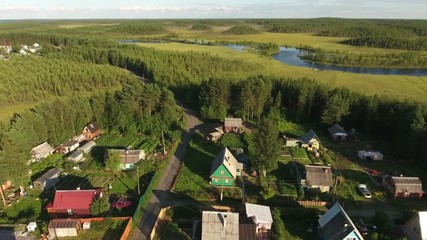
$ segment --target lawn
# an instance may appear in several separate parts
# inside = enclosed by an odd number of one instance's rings
[[[183,207],[175,207],[167,210],[165,218],[166,222],[164,226],[157,239],[183,239],[187,240],[191,239],[193,231],[193,225],[194,221],[198,221],[198,227],[199,231],[196,231],[196,236],[200,236],[201,232],[200,229],[201,210],[196,207],[189,208]]]
[[[126,226],[128,221],[108,219],[100,222],[91,222],[91,228],[88,230],[82,230],[77,237],[61,238],[67,240],[96,240],[100,239],[105,240],[111,240],[120,239]]]
[[[195,135],[191,141],[189,146],[184,155],[184,163],[181,170],[174,191],[187,195],[198,200],[211,200],[214,189],[209,184],[209,177],[212,161],[221,150],[220,147],[206,140],[201,135]]]
[[[334,87],[345,87],[359,92],[365,94],[374,95],[374,94],[390,96],[400,99],[410,99],[420,101],[427,102],[427,96],[425,93],[427,90],[427,77],[423,77],[388,75],[375,75],[347,73],[335,71],[316,71],[306,68],[287,65],[272,59],[271,57],[262,56],[256,53],[249,51],[242,51],[238,52],[230,48],[218,46],[211,46],[177,43],[143,43],[139,46],[154,48],[160,50],[179,51],[183,52],[190,51],[211,54],[215,56],[242,60],[254,64],[253,71],[227,73],[227,76],[218,76],[221,77],[231,77],[237,79],[244,79],[249,76],[260,74],[269,74],[280,77],[305,78],[313,79]]]

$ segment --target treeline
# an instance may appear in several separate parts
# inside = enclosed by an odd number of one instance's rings
[[[39,57],[35,56],[14,56],[8,61],[2,61],[0,65],[0,107],[15,104],[29,102],[34,102],[50,98],[54,96],[73,96],[77,94],[82,95],[102,90],[110,89],[119,87],[124,83],[137,80],[132,74],[108,65],[101,65],[90,63],[83,63],[61,59],[53,58],[46,56]]]
[[[255,29],[249,26],[245,25],[236,25],[238,26],[234,26],[227,30],[223,32],[223,34],[234,35],[242,35],[255,34],[259,32]]]
[[[122,33],[136,35],[152,35],[165,33],[167,32],[166,30],[161,24],[157,23],[142,21],[138,21],[136,22],[126,22],[112,28],[110,31],[116,34],[118,33]]]
[[[427,50],[427,37],[417,38],[414,39],[410,38],[398,38],[393,36],[375,35],[362,36],[364,37],[353,38],[343,41],[341,43],[358,46],[373,47],[379,48],[398,49],[412,50],[416,51],[421,50]]]
[[[204,31],[212,29],[212,27],[205,24],[194,24],[191,28],[191,30],[200,31]]]
[[[316,49],[315,51],[305,51],[301,57],[301,58],[312,61],[317,62],[333,64],[338,65],[353,66],[390,67],[400,67],[398,68],[407,67],[427,67],[427,58],[420,52],[405,52],[401,53],[379,54],[355,54],[344,52],[327,52],[320,49]]]
[[[206,119],[214,119],[221,120],[230,115],[248,120],[260,121],[263,116],[277,122],[284,118],[299,122],[322,122],[325,128],[335,123],[340,123],[348,129],[353,128],[374,139],[388,143],[390,148],[399,156],[403,157],[404,161],[408,159],[422,166],[427,166],[427,158],[423,152],[427,147],[427,109],[425,105],[416,102],[395,100],[384,97],[362,95],[343,88],[332,89],[314,81],[305,79],[291,80],[274,79],[264,76],[250,77],[245,81],[235,83],[220,79],[212,79],[203,83],[199,88],[200,96],[196,102],[202,116]]]
[[[90,97],[81,97],[77,95],[67,98],[63,98],[41,104],[32,109],[15,115],[9,124],[0,125],[0,182],[10,178],[17,180],[26,179],[27,168],[26,163],[30,156],[30,150],[35,146],[45,141],[55,146],[80,133],[84,126],[92,121],[96,121],[107,131],[117,131],[121,133],[136,134],[148,134],[160,137],[163,130],[167,140],[178,137],[180,133],[178,120],[182,115],[181,110],[177,107],[172,92],[154,85],[144,85],[138,81],[124,86],[121,91],[96,94]]]

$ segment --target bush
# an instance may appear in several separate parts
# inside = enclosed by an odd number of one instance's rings
[[[242,140],[240,135],[235,134],[231,133],[227,133],[223,135],[220,141],[220,142],[223,147],[232,148],[244,148],[245,146]]]
[[[110,209],[110,205],[109,200],[107,196],[106,196],[95,199],[94,201],[93,201],[90,207],[91,214],[96,216],[99,215],[100,215],[106,212]]]
[[[295,185],[293,184],[286,183],[285,181],[278,181],[277,186],[278,192],[283,195],[294,197],[296,197],[298,196]]]
[[[272,238],[275,239],[285,239],[286,234],[286,230],[285,225],[281,217],[281,213],[279,209],[275,208],[273,208],[272,215],[273,221],[274,223],[272,227]]]

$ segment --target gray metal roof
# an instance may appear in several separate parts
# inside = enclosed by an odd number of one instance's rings
[[[240,118],[225,118],[224,122],[224,126],[227,127],[234,127],[241,128],[242,126],[242,119]]]
[[[83,157],[83,152],[79,150],[77,150],[75,151],[67,158],[72,160],[77,159]]]
[[[44,155],[48,154],[55,151],[54,150],[47,142],[45,142],[37,146],[32,149],[33,154]]]
[[[333,135],[337,134],[344,135],[348,135],[347,131],[344,130],[340,125],[336,123],[337,124],[335,124],[329,128],[328,129],[329,133]]]
[[[223,164],[234,178],[236,178],[236,173],[238,169],[243,169],[243,164],[238,162],[232,153],[226,148],[224,148],[215,158],[212,163],[211,171],[210,172],[210,176]]]
[[[95,145],[96,147],[96,143],[92,140],[85,143],[85,144],[80,147],[79,146],[79,150],[84,151],[82,152],[88,153]]]
[[[132,164],[137,163],[143,158],[145,154],[143,150],[133,150],[115,149],[108,149],[107,152],[107,154],[112,151],[116,152],[120,155],[122,164]]]
[[[320,143],[320,140],[314,132],[315,131],[311,130],[307,133],[302,137],[301,136],[301,140],[303,143],[307,143],[307,144],[314,138],[318,140]]]
[[[41,176],[34,181],[35,182],[40,182],[40,183],[44,182],[49,179],[50,179],[57,174],[59,174],[61,171],[60,170],[56,168],[53,168],[49,170]]]
[[[224,212],[206,211],[202,211],[202,240],[239,240],[239,213]]]

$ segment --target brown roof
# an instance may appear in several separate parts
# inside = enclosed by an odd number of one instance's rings
[[[331,167],[327,166],[306,165],[305,167],[306,173],[306,180],[307,184],[311,185],[328,186],[333,186],[332,171]]]
[[[423,192],[422,188],[422,184],[419,178],[417,177],[392,177],[392,179],[395,184],[395,191],[397,192],[401,192],[418,193]]]
[[[133,150],[115,149],[109,149],[108,152],[113,151],[117,152],[120,156],[122,161],[120,162],[123,164],[132,164],[137,163],[143,158],[145,154],[143,150]]]
[[[79,221],[80,220],[70,219],[54,219],[50,221],[48,228],[77,228],[78,224],[80,224]]]
[[[87,125],[86,126],[90,132],[94,133],[100,130],[99,125],[98,126],[97,122],[93,122]]]

